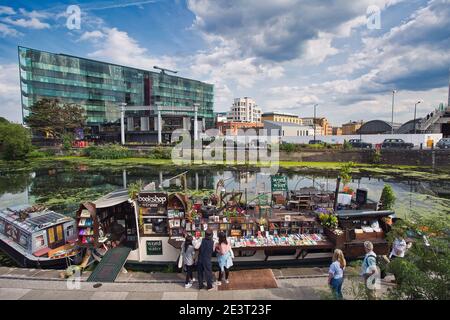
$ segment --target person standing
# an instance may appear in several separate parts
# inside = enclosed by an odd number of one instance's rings
[[[226,284],[230,283],[228,279],[229,277],[229,268],[233,265],[232,258],[232,253],[231,244],[227,240],[226,236],[224,232],[220,232],[218,236],[219,240],[216,246],[215,250],[217,253],[217,258],[220,270],[219,271],[219,275],[218,280],[216,283],[217,285],[221,285],[221,281],[225,281]]]
[[[408,247],[406,242],[404,238],[402,237],[397,237],[394,241],[392,245],[392,250],[389,256],[390,261],[391,263],[394,259],[403,258],[404,258],[405,254],[406,251]],[[396,279],[391,281],[398,284],[402,283],[401,282],[400,275],[393,272],[395,278]]]
[[[214,243],[212,237],[212,232],[209,228],[205,232],[205,236],[202,240],[199,249],[198,262],[197,269],[198,273],[199,289],[201,289],[205,286],[203,281],[205,278],[207,285],[207,290],[213,290],[213,282],[212,265],[211,260],[214,249]]]
[[[377,265],[376,261],[377,257],[373,249],[373,244],[369,241],[365,241],[364,246],[366,254],[363,261],[362,265],[362,269],[361,271],[364,281],[367,296],[369,300],[376,300],[376,287],[375,289],[376,279],[375,275],[377,272]]]
[[[183,245],[182,246],[182,252],[181,252],[183,259],[184,270],[186,273],[185,288],[190,288],[196,279],[193,276],[193,272],[195,261],[195,249],[193,244],[193,240],[192,236],[188,234],[185,239],[185,241]]]
[[[346,261],[343,252],[339,249],[335,249],[333,256],[333,261],[329,269],[329,273],[328,282],[336,299],[343,300],[342,288],[344,277],[344,270],[346,266]]]

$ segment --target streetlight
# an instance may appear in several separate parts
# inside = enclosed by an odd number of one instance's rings
[[[314,143],[316,143],[316,120],[315,122],[316,118],[316,108],[318,105],[319,104],[314,104],[314,117],[313,121],[314,129]]]
[[[391,129],[391,134],[394,134],[394,101],[395,93],[397,93],[397,90],[392,90],[392,107],[391,124],[392,128]]]
[[[422,101],[420,100],[415,103],[414,114],[414,134],[416,134],[416,127],[417,129],[416,122],[416,113],[417,105],[421,103]]]

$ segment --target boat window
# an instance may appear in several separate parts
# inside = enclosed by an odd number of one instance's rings
[[[54,243],[52,242],[56,242],[55,241],[54,229],[53,228],[49,228],[48,230],[48,234],[49,244]]]
[[[0,233],[5,233],[5,224],[3,220],[0,220]]]
[[[36,249],[41,247],[45,245],[44,235],[43,237],[43,235],[39,235],[35,237],[35,247]]]
[[[19,240],[19,244],[24,247],[26,247],[28,243],[28,239],[25,235],[21,235]]]
[[[68,226],[66,230],[66,234],[68,238],[72,236],[73,236],[74,232],[74,228],[71,224],[70,226]]]
[[[57,234],[57,240],[62,240],[63,238],[63,229],[62,225],[58,225],[56,228]]]

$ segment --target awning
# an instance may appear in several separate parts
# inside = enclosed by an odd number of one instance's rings
[[[124,202],[128,201],[129,197],[128,190],[126,189],[119,189],[121,190],[114,191],[94,201],[94,203],[97,209],[102,208],[106,208],[110,207],[115,206]]]

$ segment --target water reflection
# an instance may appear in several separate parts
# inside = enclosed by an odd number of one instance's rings
[[[174,176],[186,170],[166,166],[162,169],[154,167],[142,167],[122,169],[108,168],[94,170],[84,165],[79,165],[72,168],[43,168],[30,172],[23,172],[9,173],[0,175],[0,208],[26,202],[33,203],[38,202],[45,203],[55,210],[72,215],[81,201],[94,200],[110,191],[124,187],[131,183],[141,180],[145,183],[155,182],[158,187],[166,179]],[[378,200],[385,182],[391,184],[397,196],[397,200],[395,209],[399,215],[406,216],[415,212],[442,212],[449,213],[450,200],[439,196],[441,194],[448,194],[450,189],[450,182],[423,182],[408,180],[396,180],[392,178],[383,178],[355,175],[350,185],[353,189],[360,188],[367,188],[371,199]],[[270,176],[256,171],[218,170],[190,170],[187,174],[187,188],[196,190],[209,189],[215,189],[219,180],[223,180],[226,191],[241,191],[248,200],[256,196],[258,192],[270,192]],[[330,176],[305,173],[300,174],[291,172],[285,172],[288,179],[288,186],[290,190],[297,190],[304,187],[314,187],[324,190],[334,190],[336,185],[335,176]],[[169,187],[172,188],[181,187],[181,181],[175,179]]]

